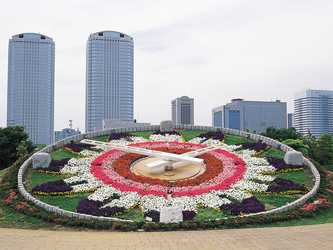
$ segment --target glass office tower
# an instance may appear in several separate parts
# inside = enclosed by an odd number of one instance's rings
[[[91,34],[87,41],[86,54],[86,98],[85,121],[85,128],[86,132],[101,130],[103,119],[120,119],[124,122],[133,122],[133,51],[134,47],[133,42],[133,38],[125,34],[113,31],[104,31]]]
[[[333,134],[333,91],[327,90],[315,90],[305,89],[304,91],[298,92],[294,94],[294,119],[296,130],[304,135],[308,134],[307,133],[309,129],[312,134],[319,138],[321,134],[326,133]]]
[[[8,68],[8,84],[7,107],[7,126],[25,126],[25,130],[34,144],[49,144],[53,143],[54,125],[54,81],[55,59],[55,44],[52,38],[40,34],[30,33],[14,35],[9,41]]]

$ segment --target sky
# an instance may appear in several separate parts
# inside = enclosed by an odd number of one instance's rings
[[[13,35],[30,32],[43,34],[52,38],[55,42],[55,120],[54,129],[58,131],[69,127],[69,120],[73,120],[73,127],[85,132],[85,79],[86,43],[90,34],[102,31],[117,31],[133,37],[134,43],[134,117],[137,121],[157,125],[163,120],[171,120],[171,100],[185,95],[194,99],[194,124],[212,126],[212,109],[230,102],[233,98],[240,98],[251,101],[274,101],[278,99],[287,103],[287,113],[293,112],[294,93],[299,92],[306,88],[333,91],[333,0],[327,0],[170,0],[166,1],[156,0],[59,0],[55,1],[43,0],[1,0],[0,20],[0,127],[6,127],[7,100],[8,43]]]

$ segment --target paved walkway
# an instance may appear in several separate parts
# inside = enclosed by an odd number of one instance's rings
[[[214,230],[210,231],[187,231],[165,232],[130,232],[126,233],[116,232],[84,232],[62,231],[51,231],[33,230],[11,229],[0,228],[0,250],[7,249],[13,250],[18,249],[105,249],[110,249],[114,250],[119,249],[190,249],[333,249],[333,223],[327,224],[305,226],[287,227],[248,229]]]

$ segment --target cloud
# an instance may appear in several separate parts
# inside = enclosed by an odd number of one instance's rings
[[[6,126],[6,102],[8,47],[8,40],[15,34],[25,32],[40,32],[53,38],[56,44],[56,66],[55,129],[60,130],[68,126],[68,120],[73,119],[74,126],[84,130],[85,84],[85,56],[88,36],[92,33],[104,30],[113,30],[122,32],[134,37],[134,90],[135,116],[139,121],[157,124],[162,120],[171,119],[171,99],[186,95],[194,99],[196,124],[211,125],[211,109],[238,97],[248,100],[274,100],[278,98],[288,103],[288,112],[292,111],[294,93],[308,87],[328,90],[333,80],[332,46],[333,42],[333,1],[265,1],[261,0],[247,1],[230,0],[226,1],[151,1],[59,1],[50,4],[46,1],[5,1],[0,10],[0,19],[2,26],[0,45],[0,85],[2,90],[0,94],[0,126]]]

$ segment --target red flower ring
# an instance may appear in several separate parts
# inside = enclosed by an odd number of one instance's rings
[[[143,157],[139,155],[130,153],[124,153],[117,150],[112,150],[96,158],[91,164],[91,173],[99,180],[105,184],[113,187],[123,192],[136,192],[142,195],[156,195],[166,197],[167,193],[171,191],[173,197],[188,196],[193,196],[205,193],[209,193],[213,190],[226,190],[233,184],[242,179],[246,169],[245,162],[236,155],[220,149],[201,155],[204,160],[206,165],[206,170],[203,174],[192,179],[172,182],[148,177],[139,176],[133,173],[130,169],[133,162]],[[206,146],[198,144],[182,143],[169,143],[169,145],[163,142],[149,142],[133,144],[131,146],[143,147],[145,148],[181,154],[196,149],[201,148]]]

